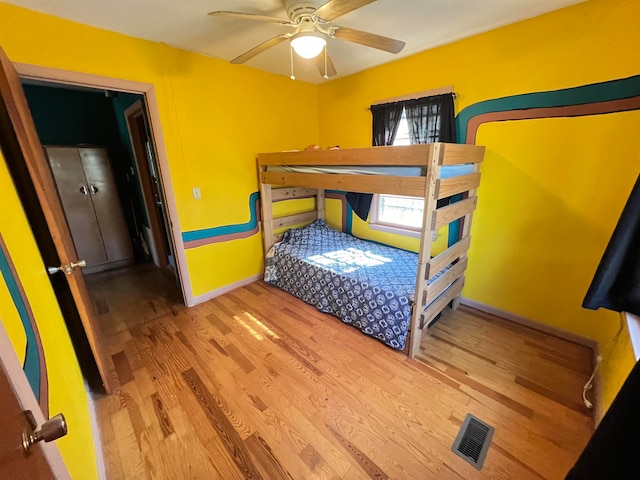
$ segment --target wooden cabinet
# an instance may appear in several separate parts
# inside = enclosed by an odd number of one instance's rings
[[[120,266],[133,262],[133,252],[106,149],[98,147],[73,147],[47,146],[45,148],[68,223],[79,258],[86,260],[85,274]]]

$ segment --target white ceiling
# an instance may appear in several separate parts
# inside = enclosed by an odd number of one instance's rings
[[[97,27],[167,44],[206,55],[230,60],[270,38],[291,31],[290,27],[241,19],[206,16],[209,11],[226,10],[287,18],[283,0],[3,0],[9,3]],[[334,23],[406,41],[406,47],[396,55],[363,46],[329,38],[328,49],[339,74],[335,78],[347,75],[440,45],[583,1],[579,0],[379,0],[336,19]],[[277,74],[290,76],[289,42],[283,42],[248,61],[245,65]],[[324,81],[311,61],[294,58],[295,76],[300,80],[316,83]],[[323,4],[325,0],[315,0],[316,6]]]

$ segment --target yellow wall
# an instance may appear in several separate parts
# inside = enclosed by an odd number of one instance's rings
[[[0,152],[0,203],[2,207],[0,218],[0,233],[22,284],[36,321],[42,342],[48,375],[49,395],[49,411],[51,416],[61,412],[65,415],[68,426],[68,434],[55,442],[73,478],[92,479],[97,478],[97,468],[87,398],[82,376],[62,317],[36,244],[29,227],[5,164]],[[7,286],[7,279],[0,275],[0,319],[11,340],[20,361],[24,360],[26,340],[25,332]]]
[[[156,43],[125,36],[0,3],[0,44],[13,61],[100,75],[153,84],[156,90],[181,230],[183,232],[246,222],[249,218],[248,198],[257,188],[255,157],[258,152],[297,148],[318,142],[317,87],[289,79]],[[187,251],[188,268],[192,277],[192,293],[196,296],[260,273],[262,262],[259,234],[248,239],[221,244],[212,244]],[[193,200],[192,187],[201,187],[202,200]],[[232,259],[242,259],[241,263],[235,264]]]
[[[257,152],[298,148],[317,142],[317,87],[166,46],[101,30],[30,11],[0,2],[0,44],[13,61],[149,83],[155,86],[175,197],[181,232],[247,222],[249,216],[248,197],[258,189],[255,158]],[[0,229],[11,250],[28,294],[39,291],[34,308],[37,319],[47,309],[47,322],[41,329],[50,376],[52,413],[63,411],[67,416],[70,434],[58,442],[63,457],[74,478],[90,479],[96,477],[95,455],[92,449],[87,403],[80,371],[46,277],[33,242],[24,242],[30,235],[2,162],[0,166],[0,202],[3,212],[0,216]],[[262,262],[260,235],[246,239],[198,247],[187,251],[188,268],[191,276],[193,296],[199,295],[260,273]],[[0,314],[17,351],[24,351],[24,337],[4,285],[0,285]],[[202,200],[193,200],[191,189],[196,186],[201,188]]]
[[[603,348],[618,328],[617,313],[581,309],[581,301],[639,171],[640,155],[636,140],[640,111],[587,117],[504,122],[482,125],[476,142],[487,147],[478,207],[472,230],[473,239],[464,295],[468,298],[598,340]],[[371,144],[371,117],[366,107],[379,100],[452,84],[457,94],[456,111],[479,102],[507,96],[581,86],[640,74],[640,40],[636,24],[640,14],[640,3],[632,0],[615,1],[593,0],[425,52],[320,86],[320,144],[359,147]],[[627,336],[623,335],[620,349],[611,349],[603,365],[604,397],[607,407],[633,363]],[[362,223],[354,220],[354,234],[380,239]]]
[[[254,157],[257,152],[296,148],[315,143],[353,148],[370,144],[371,119],[366,107],[377,100],[452,84],[457,92],[456,111],[481,101],[512,95],[572,87],[639,74],[640,47],[635,22],[640,16],[640,5],[632,0],[593,0],[422,53],[317,87],[158,44],[112,33],[0,3],[0,43],[12,60],[154,84],[156,90],[182,232],[243,223],[249,220],[248,196],[257,189]],[[488,147],[476,220],[465,295],[475,300],[598,340],[603,346],[618,328],[615,313],[581,310],[580,301],[637,173],[638,153],[629,140],[629,122],[637,122],[636,112],[584,119],[532,121],[485,125],[479,131],[478,142]],[[197,296],[259,273],[262,265],[260,236],[254,235],[249,238],[199,247],[186,251],[193,295]],[[632,364],[627,345],[605,359],[605,399],[610,400]],[[354,221],[354,233],[368,237],[367,226]],[[515,191],[521,211],[515,211],[513,201],[500,201]],[[191,188],[199,186],[203,200],[192,200]],[[521,250],[513,248],[514,242],[525,242]]]

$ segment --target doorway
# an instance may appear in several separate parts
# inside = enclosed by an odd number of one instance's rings
[[[175,268],[173,246],[170,238],[165,203],[158,171],[154,144],[148,129],[143,95],[64,85],[47,82],[23,80],[23,87],[40,141],[44,148],[79,259],[87,264],[83,269],[91,299],[95,304],[103,335],[110,330],[101,317],[107,306],[91,277],[101,272],[110,271],[110,278],[125,282],[124,276],[135,275],[135,269],[126,268],[151,262],[174,279],[173,286],[178,291],[178,274]],[[94,366],[83,329],[75,322],[68,322],[68,329],[84,374],[90,385],[95,386]],[[150,191],[151,199],[145,198],[145,191]]]
[[[166,209],[166,201],[163,193],[155,151],[150,133],[148,119],[145,113],[144,102],[141,98],[123,112],[125,118],[134,157],[137,168],[144,208],[147,220],[147,225],[142,225],[141,239],[154,264],[163,271],[170,271],[176,276],[174,247],[169,234],[169,221]]]
[[[157,162],[147,168],[155,174],[152,180],[162,196],[163,203],[161,230],[149,225],[148,228],[156,238],[164,238],[162,242],[166,256],[163,265],[171,278],[177,294],[183,303],[188,303],[190,296],[188,273],[186,269],[186,261],[177,223],[171,220],[177,218],[175,204],[172,195],[170,180],[161,174],[167,171],[166,156],[163,145],[155,149],[155,132],[159,131],[157,105],[153,105],[155,121],[149,120],[149,107],[144,103],[149,96],[154,103],[156,101],[152,86],[66,72],[17,64],[17,70],[22,76],[22,81],[36,79],[41,87],[44,81],[51,83],[47,86],[62,90],[74,85],[76,91],[96,93],[110,99],[131,97],[141,105],[138,127],[145,123],[145,135],[149,158]],[[140,263],[147,262],[151,264],[153,249],[145,248],[146,243],[142,227],[145,220],[146,208],[140,197],[137,205],[134,199],[120,196],[120,204],[125,216],[127,216],[133,247],[136,252],[136,261]],[[85,360],[79,358],[82,367],[88,365],[88,370],[95,370],[95,365],[91,365],[91,350],[86,348],[88,340],[80,331],[79,338],[74,343],[77,347],[78,356],[82,357],[81,349],[85,346]],[[128,182],[138,181],[139,176],[136,163],[132,161],[132,166],[121,171]],[[120,91],[102,88],[125,85],[127,89]],[[171,197],[167,200],[164,194],[165,190],[171,192]],[[123,117],[124,130],[129,134]],[[156,261],[164,255],[155,255]],[[100,311],[100,305],[98,301],[96,310]],[[104,143],[89,140],[89,143]],[[86,378],[88,373],[82,368]],[[92,86],[86,86],[90,81]]]

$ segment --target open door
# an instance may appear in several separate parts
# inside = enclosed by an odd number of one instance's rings
[[[0,478],[25,479],[66,479],[70,477],[58,450],[52,440],[66,433],[66,425],[60,422],[60,415],[46,423],[43,414],[19,362],[8,336],[0,321],[0,383],[2,416],[0,420]],[[23,434],[39,428],[42,433],[43,424],[45,433],[43,440],[29,447],[27,452],[23,446]]]
[[[0,140],[5,159],[15,183],[23,184],[21,199],[32,228],[47,236],[46,245],[38,241],[44,261],[48,263],[50,274],[65,278],[61,282],[67,287],[81,321],[102,382],[107,393],[112,392],[113,365],[106,349],[101,342],[101,335],[96,320],[95,308],[90,297],[80,268],[83,262],[77,256],[75,248],[57,192],[53,178],[37,134],[17,72],[1,47],[0,50],[0,135]],[[34,217],[42,218],[40,223],[34,227]],[[24,191],[29,189],[28,196]]]

